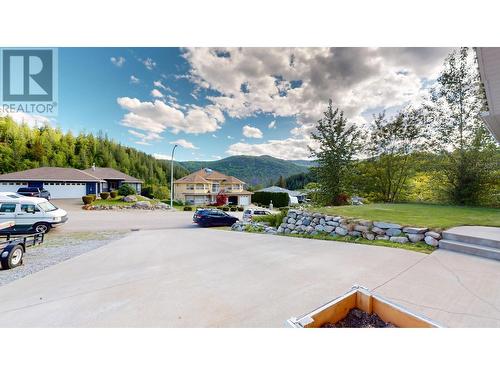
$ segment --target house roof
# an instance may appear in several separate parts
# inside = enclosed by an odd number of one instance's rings
[[[32,169],[4,174],[0,176],[0,181],[61,181],[84,182],[98,182],[103,181],[98,177],[90,174],[84,171],[73,168],[49,167],[41,167]]]
[[[481,80],[483,82],[486,94],[489,112],[484,113],[481,115],[487,126],[498,142],[500,142],[500,48],[486,47],[476,48],[476,49]]]
[[[138,183],[142,183],[143,181],[131,176],[112,168],[107,168],[93,167],[85,170],[85,172],[94,176],[100,179],[107,180],[120,180],[125,182]]]
[[[289,195],[294,197],[299,196],[305,195],[306,194],[299,191],[293,191],[277,186],[272,186],[262,189],[258,190],[258,192],[267,192],[280,193],[280,192],[289,194]]]
[[[229,183],[234,183],[243,184],[246,183],[232,176],[228,176],[216,171],[212,170],[208,168],[204,168],[181,178],[175,181],[174,183],[210,183],[210,181],[221,181]]]

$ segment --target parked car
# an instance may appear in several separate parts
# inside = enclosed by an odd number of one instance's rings
[[[196,211],[193,216],[193,222],[203,227],[216,226],[230,226],[234,224],[239,219],[233,216],[232,216],[221,210],[217,209],[202,209]]]
[[[14,221],[14,227],[0,230],[0,234],[9,233],[44,233],[50,231],[50,229],[63,224],[68,220],[67,212],[57,207],[47,200],[43,198],[27,197],[14,193],[0,193],[0,222],[9,221]]]
[[[51,196],[49,191],[45,189],[36,187],[22,187],[17,190],[17,193],[24,196],[33,197],[46,198],[44,199],[50,200]]]
[[[248,221],[252,220],[252,217],[257,216],[262,216],[271,215],[271,212],[267,211],[268,210],[256,209],[247,209],[244,211],[243,218],[244,221]]]

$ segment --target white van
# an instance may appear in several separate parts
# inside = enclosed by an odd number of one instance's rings
[[[33,231],[38,233],[47,232],[52,228],[63,224],[68,220],[67,212],[57,207],[47,200],[43,198],[29,197],[24,196],[11,192],[2,192],[0,195],[0,222],[11,221],[15,222],[13,230],[17,232]],[[7,230],[12,231],[12,227]]]

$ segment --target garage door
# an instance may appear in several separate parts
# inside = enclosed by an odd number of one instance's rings
[[[26,184],[12,183],[0,183],[0,192],[17,192],[17,190],[21,187],[27,187],[27,185]]]
[[[58,199],[59,198],[80,198],[86,194],[86,183],[44,183],[44,188],[50,192],[52,198]]]
[[[240,196],[239,205],[245,206],[250,204],[250,196]]]

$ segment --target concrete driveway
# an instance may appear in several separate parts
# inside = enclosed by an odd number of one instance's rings
[[[68,212],[69,221],[60,227],[54,229],[51,234],[100,231],[128,231],[138,229],[173,229],[188,228],[193,226],[192,221],[193,212],[191,211],[143,210],[132,209],[93,211],[82,210],[82,204],[80,199],[61,199],[59,200],[52,200],[52,203]],[[241,219],[243,212],[228,212],[232,215]]]
[[[465,327],[500,327],[500,262],[438,250],[430,256],[399,249],[266,235],[223,231],[188,227],[183,221],[183,214],[170,213],[178,225],[169,229],[132,232],[123,238],[102,247],[1,287],[0,292],[0,326],[5,327],[281,327],[287,318],[305,313],[346,291],[355,283],[375,290],[382,295],[448,326]]]

